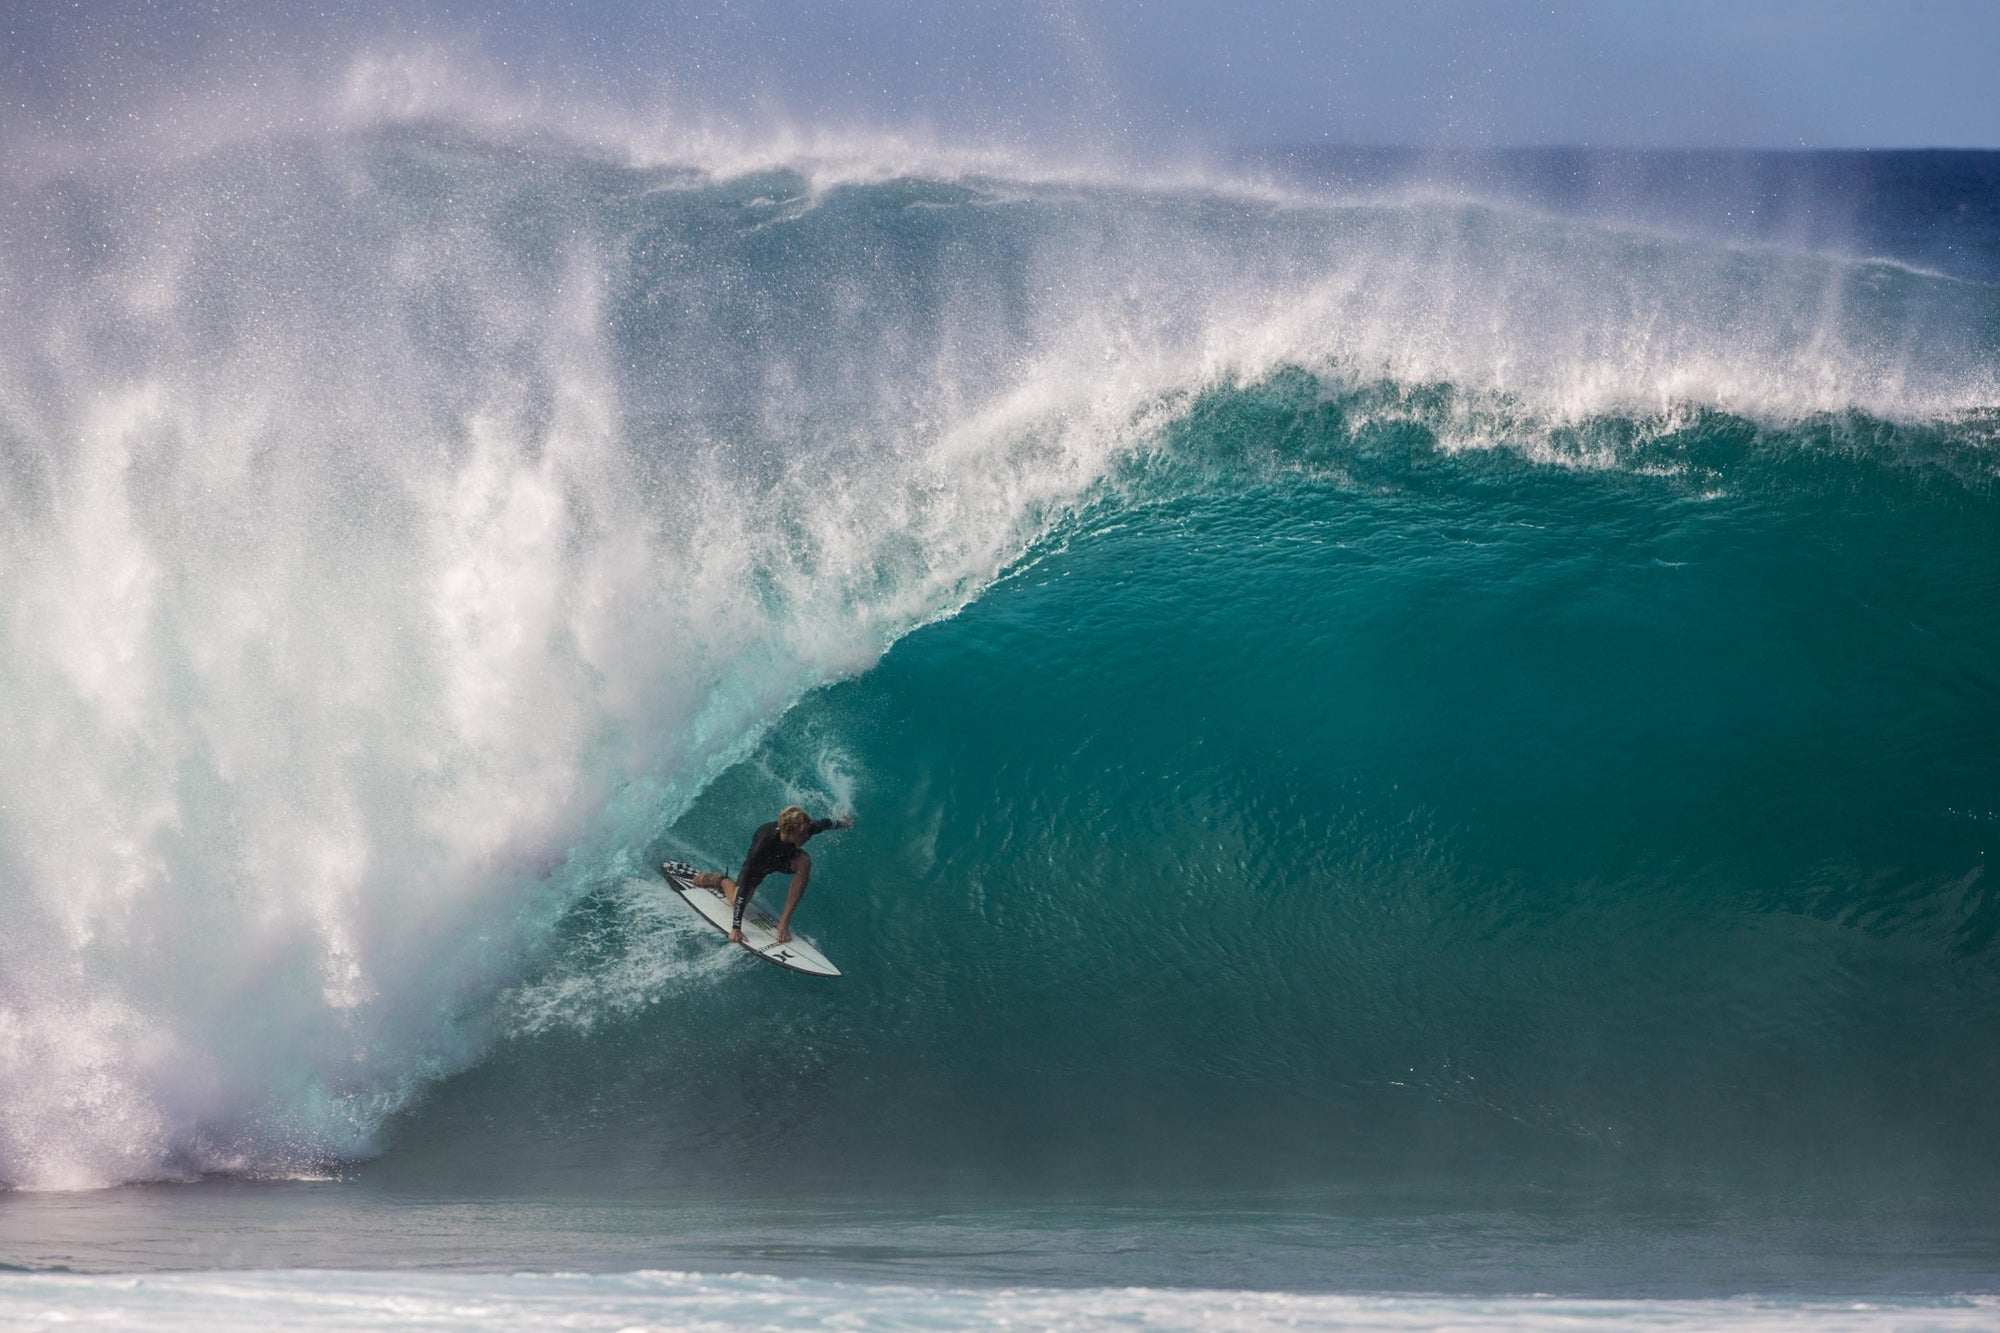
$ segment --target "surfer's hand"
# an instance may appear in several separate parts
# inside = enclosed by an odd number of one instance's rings
[[[733,928],[729,933],[728,938],[729,942],[741,944],[745,942],[745,938],[741,930]]]
[[[784,944],[791,941],[792,935],[787,924],[781,921],[776,930],[775,939],[778,944]]]

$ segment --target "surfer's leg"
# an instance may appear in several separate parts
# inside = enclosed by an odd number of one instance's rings
[[[696,887],[709,889],[720,893],[733,903],[737,888],[736,882],[720,872],[704,872],[693,877],[690,882]]]
[[[729,886],[727,897],[732,909],[732,923],[729,937],[732,942],[744,942],[741,927],[745,911],[759,883],[763,877],[762,873],[746,873],[740,886],[733,882],[725,881]]]

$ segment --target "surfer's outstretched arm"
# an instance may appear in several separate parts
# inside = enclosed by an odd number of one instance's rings
[[[794,872],[791,878],[788,896],[776,927],[776,941],[781,944],[789,942],[792,937],[789,928],[789,922],[802,897],[810,878],[811,860],[809,855],[801,851],[796,858]]]

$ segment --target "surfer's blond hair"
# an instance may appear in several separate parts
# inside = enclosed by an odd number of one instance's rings
[[[810,815],[802,808],[794,805],[787,807],[780,812],[776,821],[780,834],[792,834],[807,831],[811,826],[813,821]]]

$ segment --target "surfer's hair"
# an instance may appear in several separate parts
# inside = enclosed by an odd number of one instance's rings
[[[788,806],[779,813],[776,822],[780,834],[792,834],[807,831],[813,822],[810,815],[799,806]]]

